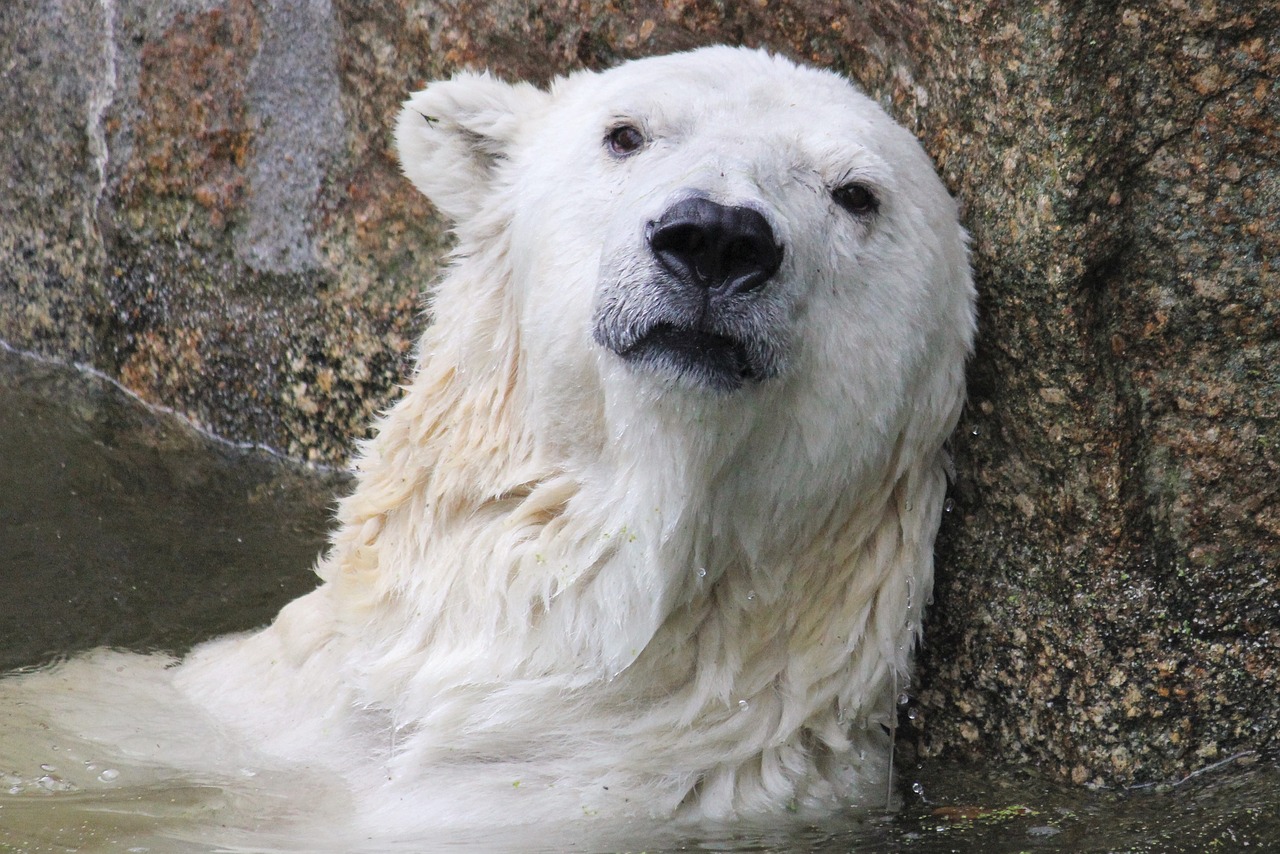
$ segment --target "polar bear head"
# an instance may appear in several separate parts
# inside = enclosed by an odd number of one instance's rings
[[[916,140],[841,77],[761,52],[721,47],[632,62],[604,73],[580,73],[555,81],[548,91],[470,73],[433,85],[406,102],[396,140],[406,175],[455,223],[462,263],[490,265],[487,280],[505,282],[530,388],[530,411],[545,433],[572,434],[603,404],[616,400],[614,420],[628,420],[635,401],[678,401],[687,409],[799,407],[814,424],[837,424],[889,438],[916,409],[935,433],[948,430],[959,397],[960,372],[972,336],[972,285],[955,207]],[[490,303],[474,281],[459,297],[463,315]],[[437,306],[447,309],[451,294],[440,293]]]

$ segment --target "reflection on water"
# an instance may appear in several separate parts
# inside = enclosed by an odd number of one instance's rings
[[[108,382],[0,350],[0,671],[105,644],[136,650],[183,650],[202,638],[265,624],[282,604],[316,585],[310,567],[320,549],[337,476],[319,475],[260,452],[245,451],[208,439],[173,417],[149,411]]]
[[[203,638],[264,624],[286,602],[315,585],[310,565],[323,542],[328,507],[343,478],[305,470],[263,453],[237,449],[203,436],[173,417],[149,411],[104,380],[15,355],[0,347],[0,670],[39,665],[99,646],[179,653]],[[840,818],[828,826],[731,833],[681,841],[638,832],[633,844],[600,846],[579,838],[521,839],[520,850],[745,851],[774,852],[1136,852],[1280,850],[1280,764],[1250,755],[1173,788],[1111,793],[1052,786],[1014,770],[969,768],[938,763],[902,769],[899,785],[906,806],[896,814]],[[270,798],[269,788],[136,779],[136,770],[96,765],[91,757],[51,754],[47,767],[4,768],[13,731],[0,728],[0,851],[138,851],[315,850],[315,842],[255,839],[221,826],[218,817]],[[461,850],[436,839],[377,845],[373,850],[418,851]],[[468,850],[505,850],[513,840],[472,840]]]

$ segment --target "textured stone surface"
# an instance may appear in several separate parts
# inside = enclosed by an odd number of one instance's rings
[[[971,374],[971,408],[955,440],[960,479],[941,548],[941,571],[922,675],[923,747],[1023,759],[1078,782],[1123,783],[1173,777],[1243,749],[1276,748],[1280,724],[1280,433],[1280,280],[1276,276],[1280,51],[1276,7],[1153,3],[1120,6],[1041,4],[1010,16],[1011,8],[972,3],[928,28],[965,58],[964,102],[933,101],[948,126],[923,134],[968,208],[982,297],[984,335]]]
[[[325,2],[219,0],[126,0],[115,3],[20,3],[0,17],[0,112],[8,132],[0,136],[7,193],[0,200],[0,337],[19,347],[80,359],[118,377],[147,399],[174,407],[223,434],[320,460],[339,460],[396,383],[421,320],[419,293],[437,269],[443,232],[425,202],[404,187],[389,147],[388,117],[411,81],[367,53],[379,47],[345,34],[346,19]]]
[[[0,18],[0,176],[0,339],[93,363],[138,391],[224,433],[318,459],[340,459],[370,414],[387,401],[420,321],[417,299],[446,244],[441,223],[399,176],[388,146],[395,107],[409,89],[466,65],[539,82],[566,70],[716,41],[762,45],[848,73],[921,138],[964,207],[981,293],[982,335],[971,373],[971,405],[954,443],[959,475],[939,551],[939,581],[905,737],[924,753],[1023,761],[1075,782],[1125,783],[1174,777],[1241,750],[1280,747],[1280,289],[1276,269],[1280,205],[1280,11],[1275,4],[1043,2],[705,2],[698,0],[503,2],[157,0],[14,2]]]

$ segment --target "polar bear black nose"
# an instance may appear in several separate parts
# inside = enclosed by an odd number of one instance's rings
[[[650,249],[662,267],[682,282],[725,294],[743,293],[760,287],[776,273],[782,261],[783,248],[776,243],[772,229],[763,215],[753,209],[739,206],[729,207],[701,197],[693,197],[674,204],[657,220],[648,224],[647,235]]]

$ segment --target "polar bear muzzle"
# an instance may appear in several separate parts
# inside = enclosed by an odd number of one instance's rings
[[[768,295],[769,283],[781,266],[784,252],[765,216],[751,207],[723,205],[699,194],[678,199],[644,228],[644,240],[653,263],[648,281],[624,294],[611,293],[601,303],[595,317],[594,340],[633,366],[687,385],[720,393],[735,392],[747,383],[767,379],[780,373],[783,349],[778,331],[776,304]]]

